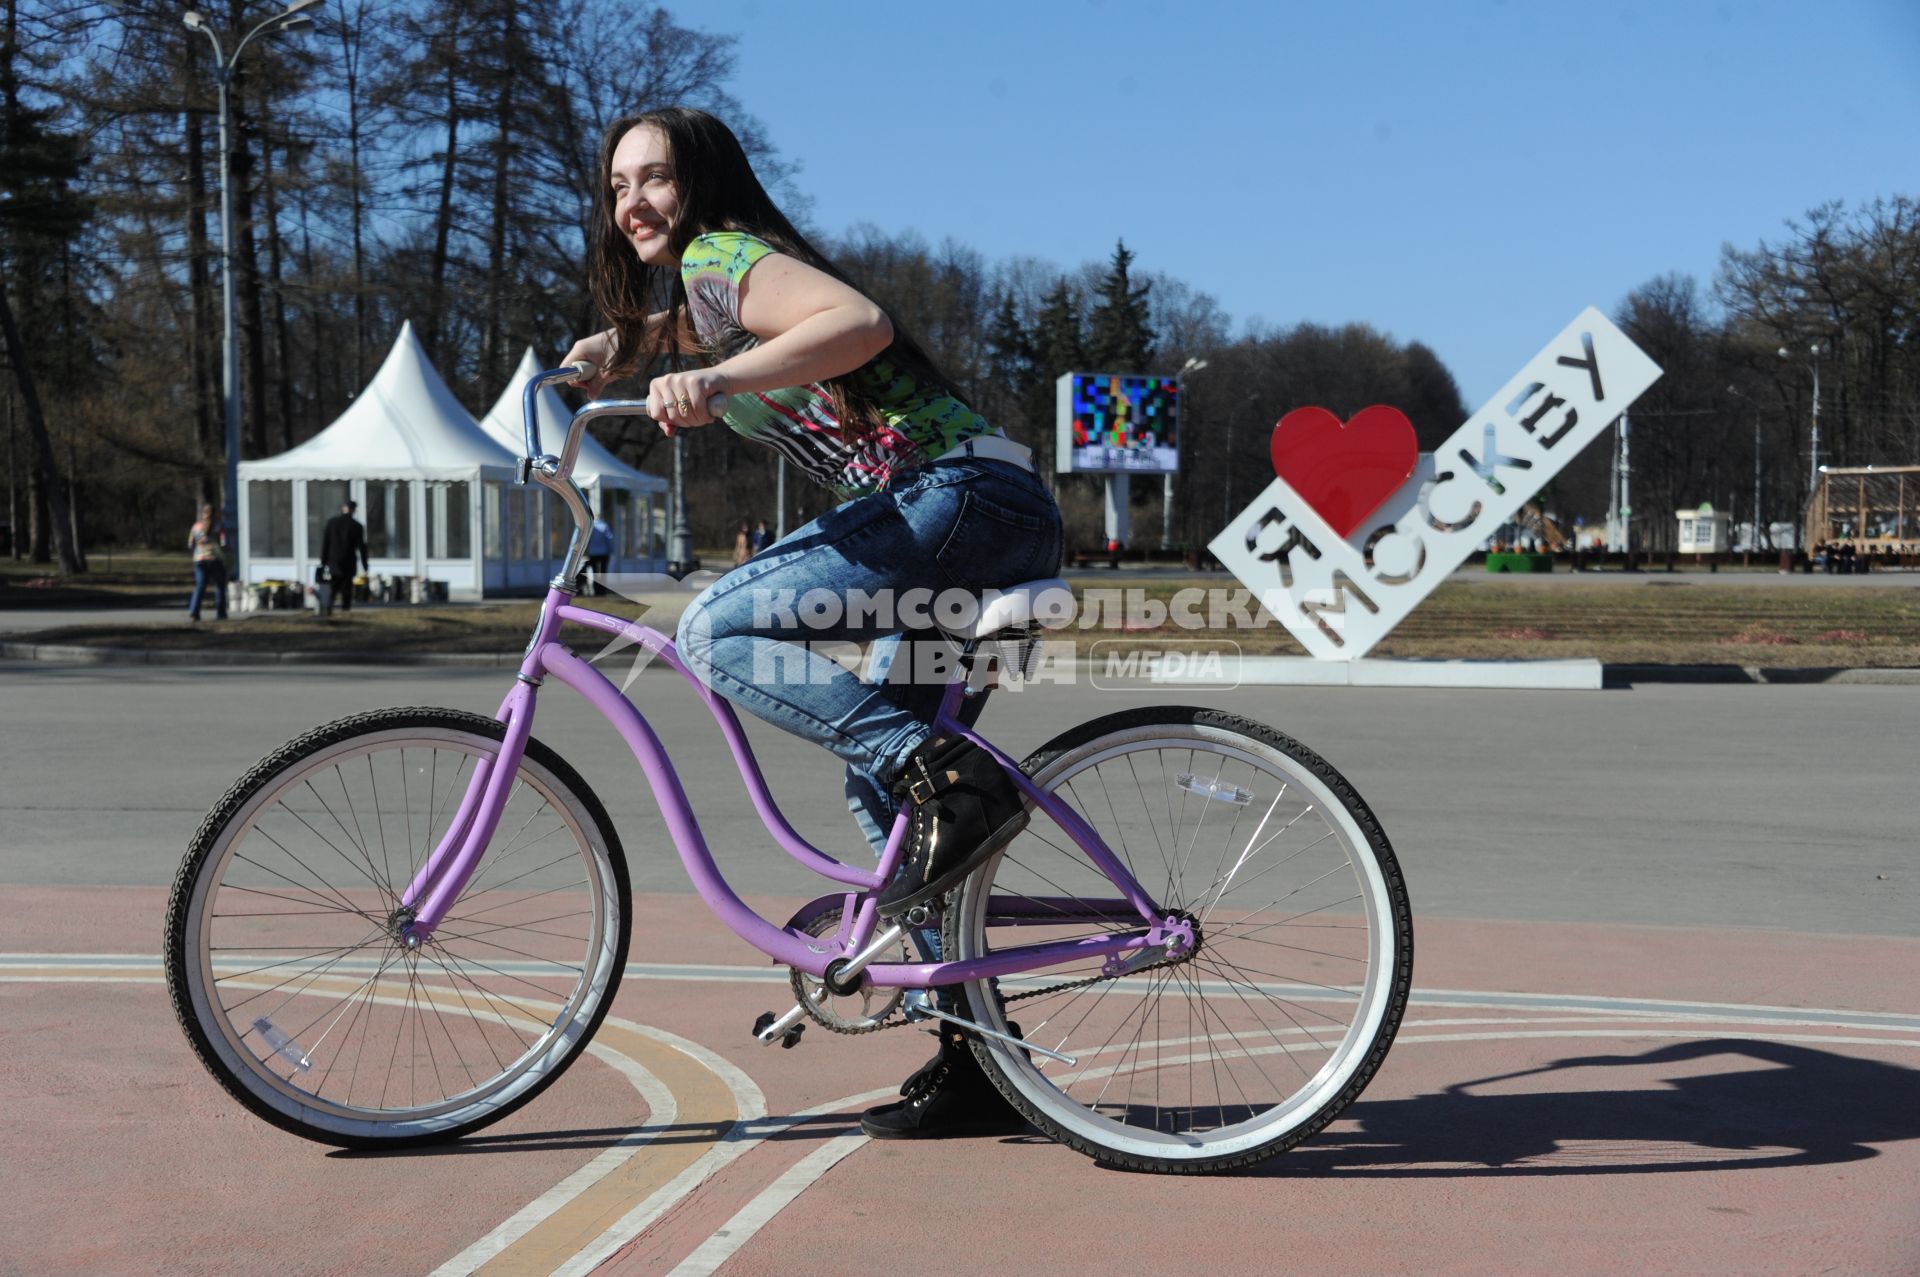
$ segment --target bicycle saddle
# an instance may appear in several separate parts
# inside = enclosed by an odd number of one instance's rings
[[[1022,583],[999,590],[987,591],[982,606],[969,625],[948,625],[936,618],[936,623],[941,631],[961,640],[984,638],[1004,630],[1024,627],[1034,621],[1058,623],[1071,617],[1074,605],[1071,588],[1064,579],[1047,578]]]

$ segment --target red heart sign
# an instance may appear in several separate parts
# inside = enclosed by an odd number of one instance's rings
[[[1275,425],[1269,449],[1275,470],[1344,540],[1412,475],[1418,461],[1418,443],[1411,423],[1398,409],[1381,404],[1364,408],[1344,424],[1331,410],[1310,406],[1289,412]]]

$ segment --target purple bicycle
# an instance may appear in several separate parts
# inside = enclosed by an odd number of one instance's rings
[[[1132,709],[1076,726],[1018,764],[958,721],[978,672],[1026,673],[1062,581],[1037,582],[1002,593],[948,637],[960,657],[935,730],[964,733],[994,754],[1031,805],[1026,828],[942,900],[883,923],[872,900],[900,862],[906,818],[898,818],[877,868],[845,864],[807,843],[779,813],[732,708],[689,675],[666,635],[573,601],[591,516],[571,470],[588,422],[645,406],[603,400],[576,413],[559,457],[541,452],[534,394],[579,373],[565,367],[529,383],[522,474],[558,495],[576,522],[569,558],[551,585],[516,680],[493,719],[445,709],[397,708],[349,717],[293,739],[240,778],[201,824],[176,879],[166,918],[166,972],[175,1011],[199,1058],[232,1095],[261,1118],[303,1137],[345,1147],[394,1147],[454,1138],[497,1121],[536,1097],[584,1050],[614,1000],[632,932],[625,853],[600,801],[568,764],[530,733],[538,690],[551,679],[582,693],[629,744],[699,895],[731,931],[790,970],[795,1005],[753,1026],[761,1042],[792,1045],[807,1022],[847,1035],[938,1019],[961,1025],[994,1084],[1043,1133],[1111,1165],[1173,1173],[1248,1166],[1314,1135],[1351,1103],[1379,1069],[1403,1016],[1413,969],[1411,915],[1403,879],[1383,829],[1351,786],[1318,756],[1282,733],[1225,712],[1183,707]],[[567,623],[623,637],[680,673],[710,709],[765,827],[786,852],[837,886],[781,924],[755,914],[729,887],[711,856],[666,751],[644,717],[599,671],[556,640]],[[906,932],[937,927],[943,960],[911,961]]]

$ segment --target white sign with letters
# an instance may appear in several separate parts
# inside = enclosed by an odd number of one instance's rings
[[[1430,456],[1423,455],[1414,474],[1345,540],[1283,479],[1277,478],[1213,540],[1208,548],[1316,658],[1348,661],[1364,655],[1660,376],[1660,369],[1597,309],[1589,307]]]

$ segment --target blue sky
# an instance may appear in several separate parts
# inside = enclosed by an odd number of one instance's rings
[[[1920,191],[1920,0],[1831,0],[1825,4],[1515,0],[1341,3],[1102,0],[973,0],[969,4],[806,0],[704,0],[675,8],[682,22],[740,37],[733,92],[801,171],[816,225],[835,233],[857,222],[963,241],[995,259],[1034,254],[1067,268],[1106,257],[1122,236],[1146,270],[1165,271],[1214,296],[1236,321],[1370,323],[1400,339],[1427,342],[1452,369],[1473,409],[1588,303],[1611,313],[1629,289],[1670,270],[1711,282],[1723,242],[1750,249],[1816,204]]]

